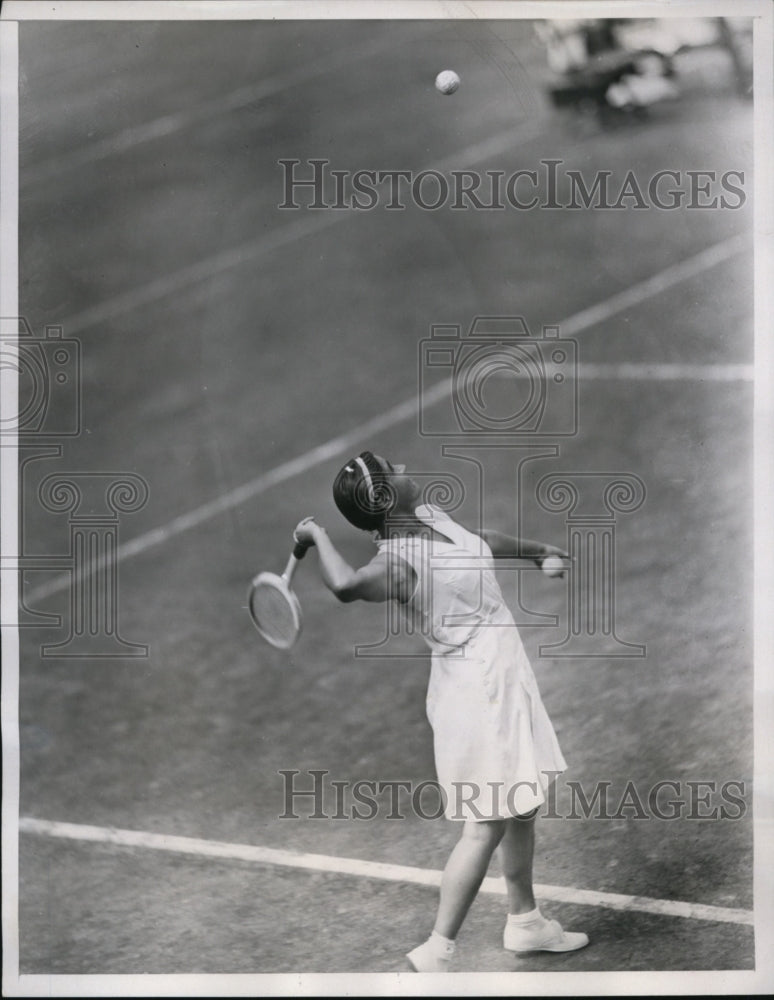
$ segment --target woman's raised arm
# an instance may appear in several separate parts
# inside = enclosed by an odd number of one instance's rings
[[[325,584],[341,602],[347,603],[357,600],[373,602],[384,602],[393,599],[402,603],[409,599],[416,585],[415,571],[403,560],[389,553],[378,553],[374,559],[359,569],[353,568],[338,551],[331,541],[325,529],[309,518],[299,523],[294,533],[295,539],[316,546],[318,550],[321,575]]]

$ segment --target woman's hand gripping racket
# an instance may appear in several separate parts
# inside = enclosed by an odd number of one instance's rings
[[[281,575],[269,572],[261,572],[251,582],[248,594],[248,609],[254,625],[263,638],[274,647],[285,650],[290,649],[299,637],[302,627],[302,611],[297,597],[291,588],[292,579],[300,561],[304,556],[311,543],[296,541],[284,571]]]

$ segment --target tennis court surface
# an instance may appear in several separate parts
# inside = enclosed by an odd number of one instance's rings
[[[322,585],[312,551],[293,580],[304,614],[303,634],[290,653],[272,649],[254,631],[245,607],[248,582],[260,570],[282,571],[297,520],[314,514],[353,563],[371,557],[371,540],[346,524],[333,506],[330,483],[343,461],[366,447],[460,493],[455,517],[563,545],[575,537],[588,593],[609,557],[606,600],[615,628],[596,632],[569,584],[528,568],[501,574],[569,767],[538,823],[534,878],[543,911],[592,938],[583,952],[515,957],[500,948],[506,905],[496,862],[459,936],[458,990],[627,992],[634,972],[653,991],[685,992],[699,971],[711,992],[741,972],[757,993],[753,884],[753,103],[737,94],[727,52],[712,44],[676,57],[678,98],[611,124],[552,108],[546,94],[546,55],[530,21],[22,22],[19,26],[19,311],[52,367],[60,333],[77,399],[52,382],[44,421],[20,441],[22,592],[19,665],[20,781],[18,971],[32,991],[66,992],[73,975],[102,995],[176,988],[185,995],[357,990],[417,991],[402,957],[431,931],[439,875],[459,828],[418,811],[413,790],[436,775],[424,702],[429,666],[420,637],[394,633],[383,606],[339,605]],[[590,187],[603,171],[616,195],[630,171],[644,190],[659,170],[687,194],[673,211],[628,199],[620,209],[423,207],[405,186],[403,210],[389,210],[384,186],[374,208],[308,208],[314,188],[292,188],[300,208],[283,208],[289,177],[312,179],[316,158],[330,171],[430,171],[418,199],[430,202],[453,172],[536,172],[540,200],[551,168],[566,199],[569,171]],[[545,360],[554,335],[571,351],[562,392],[549,382],[548,423],[511,437],[460,422],[452,379],[476,317],[523,317],[533,358]],[[573,510],[548,491],[548,478],[573,482],[586,506]],[[382,785],[368,819],[355,815],[357,782]],[[433,89],[434,73],[449,66],[463,78],[449,98]],[[710,186],[688,207],[694,171]],[[486,383],[496,401],[508,376]]]

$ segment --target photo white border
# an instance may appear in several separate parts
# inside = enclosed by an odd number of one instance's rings
[[[18,628],[2,624],[2,682],[3,798],[2,804],[3,920],[3,996],[345,996],[489,995],[582,996],[692,994],[764,994],[774,991],[774,950],[766,946],[774,937],[774,779],[772,743],[774,728],[774,529],[774,461],[774,368],[772,280],[774,273],[774,99],[772,0],[670,0],[660,3],[638,3],[633,0],[535,0],[499,0],[460,2],[352,0],[293,2],[274,0],[194,2],[128,0],[8,0],[0,15],[0,317],[18,317],[18,20],[136,20],[407,19],[531,19],[589,17],[754,17],[754,158],[755,402],[754,414],[755,511],[755,763],[754,792],[756,971],[683,972],[461,973],[440,977],[411,974],[102,975],[84,976],[18,975],[18,892],[19,735],[18,730]],[[0,448],[0,510],[4,566],[17,555],[18,510],[17,449]],[[17,574],[4,573],[2,593],[2,623],[17,620]],[[7,420],[17,409],[17,386],[9,371],[0,370],[1,416]]]

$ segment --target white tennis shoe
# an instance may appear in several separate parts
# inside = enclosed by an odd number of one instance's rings
[[[441,942],[430,939],[410,952],[406,956],[414,972],[435,973],[447,973],[451,971],[451,963],[455,953],[454,945],[447,945]]]
[[[577,950],[589,944],[589,938],[584,932],[565,932],[557,920],[543,920],[539,925],[523,927],[509,922],[504,929],[503,945],[506,950],[518,953],[537,951],[564,952]]]

